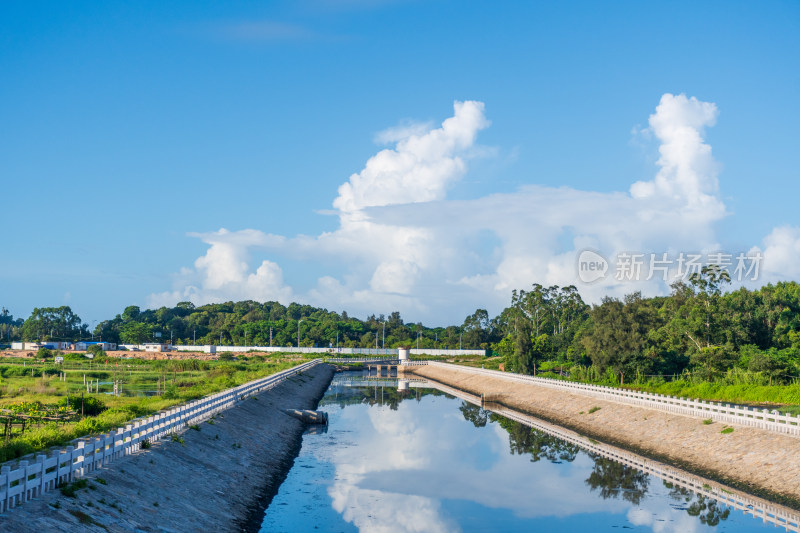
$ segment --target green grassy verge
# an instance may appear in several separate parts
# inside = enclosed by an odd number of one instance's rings
[[[105,364],[94,364],[64,370],[65,380],[61,379],[61,369],[50,364],[26,361],[0,362],[0,409],[17,412],[28,414],[54,409],[59,403],[64,404],[69,394],[70,406],[78,413],[70,420],[59,422],[31,419],[23,432],[17,419],[7,435],[2,434],[4,420],[0,416],[0,463],[53,446],[63,445],[75,438],[100,434],[123,426],[132,419],[153,414],[163,409],[212,394],[292,367],[312,358],[286,354],[269,356],[250,357],[237,361],[219,361],[175,360],[171,361],[111,360]],[[100,393],[88,393],[83,383],[85,374],[88,380],[98,379],[102,384]],[[81,416],[81,407],[98,403],[103,411],[91,416]],[[119,397],[103,393],[111,391],[115,380],[121,382],[122,393]]]

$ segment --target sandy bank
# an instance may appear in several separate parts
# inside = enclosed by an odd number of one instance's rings
[[[726,426],[720,423],[704,424],[702,419],[672,414],[640,407],[630,406],[537,386],[459,371],[457,366],[450,369],[423,366],[412,369],[413,374],[430,378],[477,395],[486,394],[510,408],[523,411],[586,435],[668,462],[749,491],[777,499],[794,507],[800,502],[800,439],[747,427],[733,426],[733,433],[720,433]]]
[[[187,429],[180,436],[183,442],[166,439],[154,444],[152,448],[118,460],[88,477],[89,487],[77,491],[75,498],[66,497],[58,491],[52,491],[0,516],[0,531],[68,532],[97,531],[124,532],[141,531],[239,531],[263,510],[285,476],[298,450],[304,426],[300,421],[283,413],[282,408],[314,408],[332,380],[333,368],[328,365],[318,365],[305,373],[292,377],[274,388],[245,401],[199,426],[199,430]]]

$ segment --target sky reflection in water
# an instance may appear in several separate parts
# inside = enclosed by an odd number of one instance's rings
[[[412,391],[403,398],[394,388],[353,388],[333,385],[319,407],[331,415],[328,433],[305,436],[300,456],[266,513],[261,532],[296,531],[352,532],[551,531],[614,531],[623,530],[666,532],[776,530],[737,511],[723,509],[684,490],[668,487],[659,479],[605,459],[593,457],[571,445],[505,419],[501,420],[465,403],[430,390]]]

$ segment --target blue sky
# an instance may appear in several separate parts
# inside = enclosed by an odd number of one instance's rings
[[[155,306],[192,298],[197,303],[226,299],[297,300],[359,315],[400,311],[406,319],[437,324],[460,322],[478,306],[496,314],[508,302],[511,288],[571,282],[575,254],[587,246],[610,258],[620,250],[678,253],[693,250],[764,251],[763,282],[800,276],[800,232],[796,215],[800,78],[800,5],[796,2],[616,2],[605,5],[592,2],[319,1],[291,2],[164,2],[94,5],[57,2],[7,2],[0,5],[0,179],[2,185],[3,261],[0,270],[0,304],[23,318],[35,307],[69,304],[86,321],[108,318],[130,304]],[[657,182],[660,158],[673,130],[685,127],[697,132],[694,147],[670,160],[690,174],[691,187],[680,172],[636,197],[630,190],[635,182]],[[666,284],[608,282],[580,288],[587,300],[638,290],[663,294]],[[384,149],[423,162],[400,169],[367,163]],[[471,115],[449,134],[441,123],[458,114],[453,102],[466,102]],[[340,186],[350,182],[357,201],[344,211]],[[409,138],[428,144],[420,151],[403,149]],[[700,189],[707,200],[701,208],[691,197]],[[596,230],[583,219],[588,211],[599,221]],[[562,217],[541,219],[548,207]]]

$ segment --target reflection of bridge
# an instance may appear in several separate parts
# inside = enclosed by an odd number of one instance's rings
[[[415,386],[424,388],[426,387],[430,388],[426,379],[420,378],[408,378],[410,379],[400,378],[385,377],[370,375],[365,376],[336,378],[332,381],[331,386],[360,387],[384,387],[397,388],[398,391],[405,391],[409,390],[409,385],[413,383]]]

